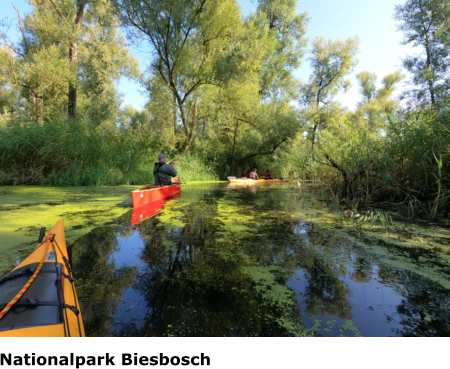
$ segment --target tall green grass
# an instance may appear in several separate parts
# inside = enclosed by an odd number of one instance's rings
[[[175,160],[176,164],[175,168],[181,177],[183,182],[196,181],[215,181],[219,180],[219,175],[215,171],[213,165],[205,163],[204,159],[198,156],[192,155],[186,155],[186,156],[179,158]]]
[[[7,185],[30,184],[38,184],[54,186],[88,186],[137,185],[154,181],[152,169],[159,152],[158,147],[151,147],[153,138],[138,129],[128,129],[118,130],[114,127],[99,127],[85,121],[59,120],[47,122],[41,125],[34,122],[27,122],[0,129],[0,184]],[[176,158],[177,169],[184,181],[205,180],[218,180],[212,167],[207,165],[198,157],[191,155]]]
[[[399,112],[390,118],[383,135],[356,134],[349,129],[341,136],[335,135],[330,143],[324,146],[324,151],[345,170],[346,178],[335,168],[316,163],[312,168],[313,175],[330,185],[334,192],[347,201],[348,205],[357,204],[366,208],[376,205],[401,208],[411,215],[417,215],[432,219],[444,214],[449,215],[450,206],[450,113],[446,111],[437,112],[426,110],[414,112]],[[321,156],[320,161],[329,162]]]

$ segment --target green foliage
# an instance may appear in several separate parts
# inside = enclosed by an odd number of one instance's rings
[[[344,92],[349,88],[350,83],[346,78],[353,69],[357,62],[355,58],[358,48],[359,41],[357,37],[348,39],[344,41],[340,40],[335,41],[331,40],[326,40],[321,37],[317,37],[313,43],[313,49],[309,59],[311,63],[312,71],[308,83],[303,84],[301,88],[302,96],[300,102],[304,108],[302,114],[302,118],[307,129],[312,143],[312,150],[314,153],[317,138],[316,131],[327,127],[328,122],[333,115],[338,114],[341,109],[339,105],[332,100],[340,91]]]
[[[361,94],[363,95],[367,102],[368,102],[373,98],[375,97],[376,93],[376,85],[375,85],[377,77],[376,74],[371,73],[366,71],[357,74],[356,76],[360,85],[361,89]]]
[[[388,116],[393,113],[394,109],[398,107],[398,103],[391,98],[397,85],[405,77],[399,72],[395,72],[384,77],[382,81],[383,88],[377,89],[375,84],[377,77],[376,75],[368,72],[362,72],[356,75],[361,88],[361,93],[363,97],[363,101],[359,103],[355,113],[350,115],[349,119],[351,119],[355,124],[366,128],[368,132],[377,134],[383,129],[388,121]]]
[[[152,168],[159,152],[147,149],[152,143],[152,137],[140,126],[134,129],[120,130],[106,126],[96,126],[84,121],[62,120],[55,120],[42,125],[31,122],[11,126],[0,130],[0,184],[40,184],[58,186],[69,186],[141,184],[153,181]],[[177,168],[184,181],[207,180],[218,180],[213,167],[197,156],[189,155],[176,160]]]
[[[308,13],[305,12],[298,14],[296,10],[297,0],[259,0],[257,8],[257,19],[268,27],[269,31],[267,36],[275,40],[272,46],[273,50],[263,62],[264,68],[261,78],[261,94],[275,96],[284,92],[292,93],[292,98],[295,98],[296,93],[291,90],[291,86],[296,84],[293,79],[292,71],[296,68],[300,67],[305,52],[306,42],[305,38],[306,30],[306,26],[310,19]]]
[[[56,120],[42,125],[31,122],[15,125],[2,129],[0,135],[0,158],[1,180],[2,184],[35,183],[50,184],[59,186],[72,185],[105,185],[137,183],[150,180],[148,172],[136,158],[142,148],[139,142],[135,141],[130,133],[120,134],[107,127],[97,127],[84,121]]]
[[[421,55],[408,56],[403,61],[404,66],[413,76],[413,83],[412,96],[420,102],[429,102],[433,105],[442,105],[448,95],[448,79],[450,35],[450,7],[447,0],[408,0],[404,4],[395,6],[395,19],[400,21],[399,29],[404,32],[404,44],[411,44],[415,46],[420,46],[423,51]]]
[[[347,90],[350,85],[349,81],[345,79],[353,69],[357,62],[355,58],[358,48],[359,41],[357,37],[348,39],[344,41],[340,40],[334,41],[330,40],[326,40],[321,37],[317,37],[313,43],[313,48],[309,59],[313,70],[308,83],[302,87],[303,96],[302,101],[305,105],[312,104],[317,108],[321,104],[325,104],[327,100],[331,99],[336,96],[338,92]]]
[[[309,56],[312,72],[307,82],[299,83],[292,73],[303,64],[307,43],[305,37],[309,15],[298,11],[296,0],[258,0],[255,11],[244,19],[236,0],[144,0],[87,1],[57,0],[50,2],[33,2],[31,13],[17,22],[23,29],[21,44],[11,44],[5,34],[0,50],[0,184],[37,183],[59,185],[104,185],[152,182],[151,168],[158,152],[164,152],[176,161],[178,170],[184,181],[225,179],[229,175],[246,176],[254,166],[261,172],[269,168],[275,176],[294,177],[326,183],[337,202],[343,201],[351,208],[356,202],[367,210],[378,204],[387,207],[399,204],[410,214],[435,218],[447,212],[450,203],[448,167],[449,125],[447,90],[449,8],[446,0],[409,0],[396,7],[395,15],[405,36],[405,42],[423,47],[421,55],[405,60],[405,65],[412,74],[416,90],[415,100],[405,110],[393,96],[404,77],[399,70],[380,79],[369,71],[360,71],[357,76],[362,98],[353,112],[336,102],[336,95],[348,91],[350,74],[355,68],[359,41],[357,36],[343,40],[329,40],[319,37],[312,41]],[[120,109],[120,98],[113,83],[122,76],[140,78],[137,62],[129,56],[125,38],[118,32],[119,20],[129,31],[129,40],[138,41],[153,54],[146,75],[141,80],[150,98],[141,112],[130,106]],[[78,120],[68,121],[68,92],[77,90]],[[435,105],[432,110],[418,105],[428,99]],[[79,26],[72,21],[78,13],[82,16]],[[76,61],[72,52],[75,44],[77,48]],[[29,123],[29,117],[40,123]]]
[[[214,164],[218,163],[210,163],[199,155],[187,155],[182,157],[181,157],[179,161],[176,161],[176,168],[178,172],[181,176],[183,182],[198,181],[218,181],[219,177],[215,170]]]
[[[448,212],[449,197],[448,156],[448,149],[450,142],[450,130],[447,111],[437,115],[427,111],[411,112],[398,111],[388,117],[389,121],[385,126],[383,136],[369,133],[364,128],[345,116],[335,117],[327,132],[320,132],[321,148],[317,154],[327,153],[331,161],[321,155],[320,163],[310,163],[310,176],[315,176],[332,185],[334,193],[341,199],[346,199],[349,206],[357,202],[364,208],[370,207],[377,203],[385,207],[393,206],[400,207],[411,215],[417,215],[433,218]],[[309,154],[305,146],[300,146],[305,156]],[[340,167],[334,166],[333,162]]]
[[[7,124],[11,119],[23,105],[23,100],[20,95],[20,89],[13,85],[12,86],[1,80],[0,81],[0,127]]]
[[[179,112],[184,142],[180,142],[182,152],[187,152],[195,135],[199,120],[198,111],[202,92],[206,86],[220,86],[240,71],[235,55],[239,51],[232,42],[243,33],[243,24],[237,3],[233,0],[217,1],[194,0],[172,1],[155,1],[115,0],[116,6],[124,23],[132,28],[133,36],[147,41],[156,55],[151,63],[152,83],[156,82],[162,86],[161,93],[169,92]]]
[[[137,61],[128,55],[128,49],[124,37],[118,33],[118,22],[112,11],[110,2],[105,0],[93,1],[56,0],[51,2],[40,2],[28,1],[32,11],[22,19],[18,13],[17,21],[21,31],[22,41],[17,44],[11,42],[4,32],[0,32],[3,42],[0,46],[0,75],[10,88],[20,88],[22,97],[27,101],[23,109],[15,109],[13,118],[30,118],[41,123],[45,120],[58,119],[68,111],[70,103],[70,86],[76,91],[78,109],[82,117],[97,121],[107,121],[113,123],[117,114],[119,100],[113,83],[123,76],[137,77],[139,74]]]
[[[356,211],[352,212],[351,216],[356,224],[361,227],[365,224],[370,224],[371,229],[375,225],[378,220],[383,227],[386,233],[388,233],[389,229],[393,227],[393,222],[392,218],[390,214],[385,212],[376,210],[361,212]]]

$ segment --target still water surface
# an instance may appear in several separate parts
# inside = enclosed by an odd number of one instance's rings
[[[299,194],[298,189],[284,185],[267,185],[249,188],[230,188],[225,184],[203,184],[184,187],[180,196],[152,209],[145,209],[133,215],[133,210],[80,238],[71,245],[71,256],[87,334],[93,336],[293,336],[304,335],[329,336],[450,336],[450,247],[447,240],[434,244],[384,238],[381,232],[361,231],[340,215],[318,209],[317,203],[308,196]],[[144,219],[132,226],[136,219]]]

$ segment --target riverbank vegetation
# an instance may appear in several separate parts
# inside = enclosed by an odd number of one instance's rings
[[[255,12],[244,17],[236,0],[135,1],[131,0],[60,0],[41,2],[29,1],[32,10],[28,15],[19,14],[12,24],[21,36],[17,43],[4,26],[1,31],[0,64],[0,184],[38,184],[58,186],[139,184],[152,181],[151,167],[158,153],[163,152],[175,161],[184,180],[213,180],[248,174],[249,168],[270,169],[275,175],[320,182],[338,202],[349,208],[394,207],[414,216],[433,218],[449,214],[449,155],[450,133],[449,90],[450,3],[446,0],[406,0],[396,6],[394,15],[405,43],[417,46],[418,54],[403,59],[404,72],[394,70],[386,76],[377,76],[368,70],[357,74],[361,95],[357,107],[351,110],[337,102],[336,96],[350,88],[349,76],[357,65],[358,37],[332,40],[319,37],[308,41],[305,36],[310,14],[298,12],[296,0],[258,0]],[[148,98],[145,108],[139,111],[130,106],[123,107],[115,82],[124,77],[135,79],[145,88]],[[298,81],[293,74],[306,63],[311,63],[311,75],[307,81]],[[149,57],[141,65],[128,53],[131,42]],[[397,92],[403,83],[407,86],[399,98]]]

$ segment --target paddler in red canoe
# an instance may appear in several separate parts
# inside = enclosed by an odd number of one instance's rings
[[[159,162],[155,163],[153,170],[155,181],[155,185],[159,186],[172,185],[171,177],[177,177],[177,172],[174,167],[175,165],[172,161],[171,164],[172,165],[166,164],[166,158],[165,154],[161,153],[158,157]]]

